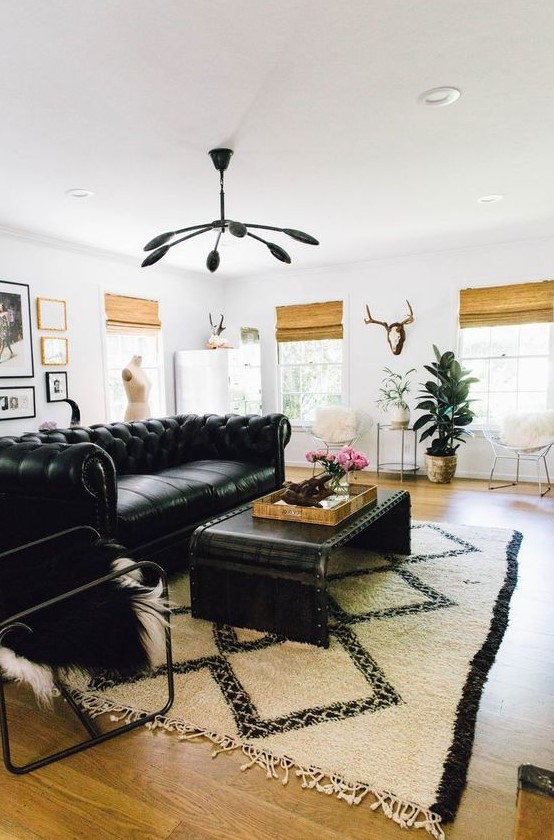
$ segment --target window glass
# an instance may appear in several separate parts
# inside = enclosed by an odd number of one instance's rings
[[[476,413],[475,424],[499,424],[505,414],[515,411],[536,411],[548,408],[552,401],[552,364],[553,354],[551,325],[547,323],[507,326],[469,328],[461,329],[459,335],[459,354],[462,365],[470,370],[480,381],[471,387],[472,407]]]
[[[242,327],[240,333],[240,348],[229,350],[230,410],[230,411],[241,415],[262,413],[261,357],[259,329],[250,327]]]
[[[129,362],[133,355],[139,355],[143,358],[141,366],[151,382],[149,401],[151,411],[150,416],[155,417],[165,416],[166,412],[162,385],[161,356],[161,333],[157,330],[136,328],[133,332],[127,329],[124,333],[117,333],[112,326],[106,336],[108,379],[109,422],[123,421],[127,404],[122,377],[122,371]]]
[[[342,403],[342,354],[343,344],[342,339],[325,339],[308,341],[282,342],[278,343],[279,367],[279,378],[281,411],[286,414],[294,425],[302,425],[312,422],[318,407],[336,405]]]

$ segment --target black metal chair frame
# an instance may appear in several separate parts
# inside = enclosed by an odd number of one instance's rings
[[[144,725],[167,712],[173,704],[174,696],[174,682],[171,639],[170,616],[168,611],[165,629],[165,659],[167,671],[167,699],[163,706],[155,711],[145,712],[143,716],[114,729],[104,732],[100,732],[91,718],[82,710],[66,685],[59,679],[55,677],[55,684],[88,733],[89,738],[70,747],[54,752],[47,756],[22,765],[17,765],[12,762],[4,682],[4,678],[0,676],[0,734],[2,745],[4,764],[7,770],[15,774],[22,775],[89,748]],[[166,574],[159,565],[151,561],[143,560],[87,583],[11,616],[0,623],[0,644],[8,633],[16,628],[34,632],[25,623],[25,619],[49,607],[56,605],[116,578],[130,574],[135,570],[150,570],[161,578],[164,602],[168,602],[168,587]],[[20,549],[33,548],[52,539],[48,537],[20,547]],[[84,528],[73,528],[63,532],[56,536],[66,536],[78,531],[82,532]],[[0,559],[11,554],[19,549],[0,553]],[[97,533],[90,527],[90,532]]]

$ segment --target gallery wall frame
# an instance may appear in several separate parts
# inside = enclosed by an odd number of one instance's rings
[[[67,400],[68,394],[68,387],[67,372],[63,371],[58,371],[54,372],[46,372],[46,392],[47,402],[54,402]]]
[[[32,386],[10,387],[5,387],[0,384],[0,421],[36,417],[35,396],[35,388]]]
[[[67,308],[66,301],[61,299],[42,298],[38,297],[36,300],[38,329],[54,331],[67,331]]]
[[[56,366],[66,366],[68,363],[68,339],[59,337],[41,337],[41,362],[43,365]]]
[[[34,366],[32,344],[32,331],[31,327],[29,285],[7,281],[0,281],[0,379],[9,378],[32,378],[34,374]]]

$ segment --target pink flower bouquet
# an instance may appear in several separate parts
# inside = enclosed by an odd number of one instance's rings
[[[364,453],[358,452],[350,446],[345,446],[335,454],[326,450],[309,451],[305,456],[307,461],[314,464],[318,464],[333,478],[339,479],[351,471],[360,470],[369,465],[369,462]]]

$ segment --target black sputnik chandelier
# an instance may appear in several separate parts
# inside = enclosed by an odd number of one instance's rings
[[[210,222],[193,225],[177,230],[160,234],[152,239],[144,246],[144,250],[152,252],[142,262],[141,267],[150,266],[163,258],[170,248],[184,241],[212,230],[218,231],[214,249],[208,254],[206,265],[210,272],[215,272],[220,264],[219,244],[222,234],[228,231],[232,235],[240,239],[247,236],[265,244],[275,258],[287,264],[291,264],[291,257],[282,247],[261,237],[254,233],[250,229],[268,230],[283,233],[304,244],[316,245],[320,244],[313,236],[295,229],[234,221],[225,218],[224,173],[228,167],[233,151],[226,148],[211,149],[209,154],[216,169],[220,174],[220,219]],[[171,241],[176,235],[180,238]],[[178,236],[184,232],[185,236]]]

